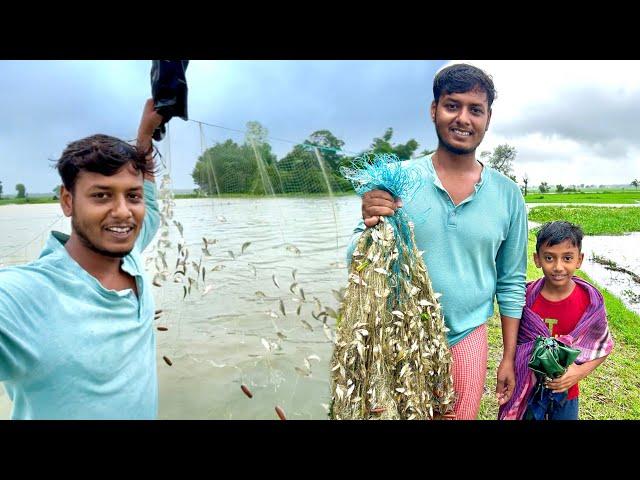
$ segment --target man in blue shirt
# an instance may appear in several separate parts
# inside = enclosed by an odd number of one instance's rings
[[[362,198],[362,219],[354,232],[348,252],[349,259],[362,231],[377,224],[381,215],[389,216],[402,206],[415,224],[415,236],[418,249],[424,251],[424,257],[434,289],[442,294],[441,302],[453,359],[453,379],[457,398],[454,410],[458,419],[476,419],[485,383],[488,350],[486,321],[493,313],[494,296],[500,309],[504,350],[497,372],[496,394],[500,405],[508,401],[515,387],[514,363],[517,334],[525,298],[527,223],[524,201],[517,185],[502,174],[476,160],[475,153],[489,125],[495,92],[492,80],[484,71],[469,65],[457,64],[441,70],[434,79],[431,115],[439,141],[437,150],[431,155],[400,163],[400,168],[415,169],[422,180],[420,187],[412,198],[402,201],[381,190],[368,191]]]
[[[139,128],[136,147],[116,138],[104,135],[95,135],[70,143],[56,164],[62,179],[60,202],[64,214],[71,218],[71,236],[53,231],[39,258],[33,262],[0,270],[0,379],[13,403],[12,419],[153,419],[157,417],[158,393],[156,363],[156,342],[153,329],[154,305],[150,282],[145,276],[141,253],[154,237],[159,225],[159,212],[156,200],[151,136],[163,118],[153,109],[153,100],[146,102]]]

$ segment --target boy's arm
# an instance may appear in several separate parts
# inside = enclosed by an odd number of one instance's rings
[[[570,365],[564,375],[546,383],[545,386],[551,389],[555,393],[564,392],[584,378],[586,377],[606,359],[607,355],[603,356],[580,365],[574,363]]]

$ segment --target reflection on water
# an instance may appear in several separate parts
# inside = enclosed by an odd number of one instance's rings
[[[583,252],[585,256],[582,268],[594,281],[608,289],[612,293],[621,299],[628,308],[640,314],[640,285],[632,280],[628,274],[609,270],[602,265],[591,260],[593,253],[611,260],[620,266],[635,273],[640,275],[640,252],[638,248],[640,244],[640,231],[620,236],[607,236],[585,237],[583,241]]]

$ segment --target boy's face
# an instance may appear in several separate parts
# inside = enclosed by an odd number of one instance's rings
[[[72,228],[86,247],[99,254],[112,257],[124,257],[132,250],[141,228],[145,212],[145,206],[143,198],[143,175],[134,169],[131,164],[127,164],[111,177],[82,170],[77,177],[73,194],[62,187],[61,204],[65,215],[72,217]]]
[[[451,152],[460,155],[474,152],[481,143],[488,128],[491,116],[486,92],[478,88],[464,93],[443,93],[437,103],[432,101],[431,110],[431,115],[436,127],[436,131],[440,144]]]
[[[567,240],[553,246],[541,245],[539,252],[534,253],[534,261],[536,266],[542,269],[546,280],[556,287],[563,287],[568,285],[576,269],[580,268],[583,260],[584,256],[576,246],[572,245],[571,241]]]

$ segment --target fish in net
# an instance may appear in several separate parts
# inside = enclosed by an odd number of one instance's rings
[[[440,294],[434,292],[422,254],[416,247],[412,222],[400,207],[392,217],[381,217],[377,225],[364,231],[358,241],[352,256],[346,293],[342,304],[331,363],[330,383],[332,396],[329,417],[335,419],[432,419],[453,417],[454,394],[452,375],[452,359],[446,337],[447,330],[438,300]],[[352,182],[359,195],[374,189],[384,190],[397,197],[408,199],[420,184],[420,178],[412,169],[401,168],[395,155],[383,154],[358,158],[350,168],[343,167],[342,174]]]

